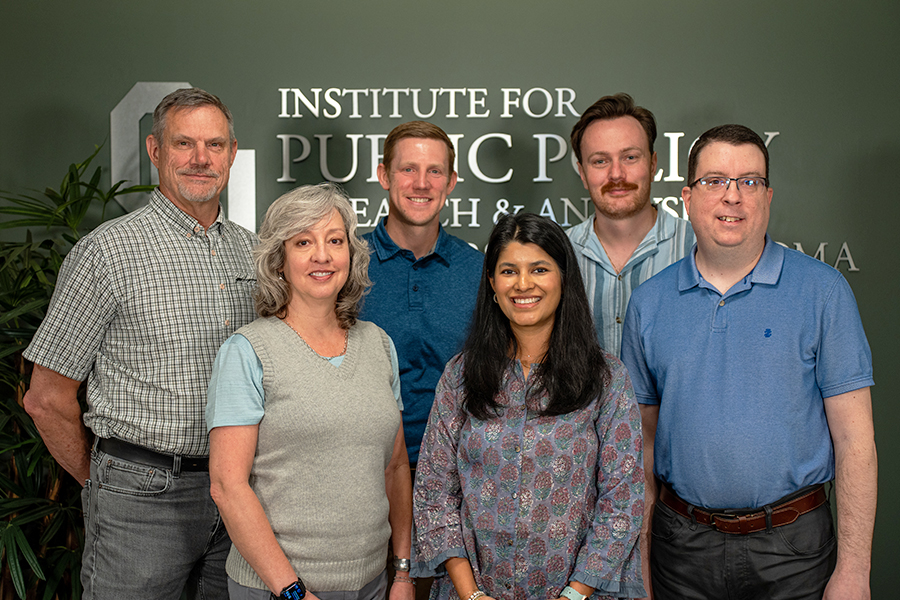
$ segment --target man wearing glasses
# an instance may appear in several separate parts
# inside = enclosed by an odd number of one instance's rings
[[[724,125],[705,132],[692,148],[688,165],[688,186],[681,192],[697,238],[696,251],[639,287],[632,296],[624,326],[622,357],[630,372],[643,417],[648,506],[653,515],[648,552],[655,598],[870,598],[869,574],[876,499],[876,456],[869,386],[873,385],[870,351],[850,286],[838,271],[808,256],[776,244],[766,233],[773,190],[769,187],[767,150],[759,135],[741,125]],[[824,483],[833,482],[837,503],[837,542]]]

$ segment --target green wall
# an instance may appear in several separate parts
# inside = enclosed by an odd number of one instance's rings
[[[557,2],[510,1],[434,3],[400,0],[381,2],[149,2],[138,5],[107,1],[4,3],[0,12],[0,189],[18,191],[58,184],[69,162],[82,159],[110,135],[110,112],[137,82],[189,82],[219,95],[233,110],[240,147],[255,150],[257,219],[273,199],[294,185],[322,181],[316,135],[331,134],[328,168],[342,176],[350,167],[348,135],[386,134],[396,124],[414,118],[407,98],[400,96],[401,118],[390,118],[391,98],[381,97],[380,118],[372,118],[364,96],[359,120],[350,118],[350,96],[341,97],[342,116],[280,118],[280,88],[314,89],[420,88],[427,107],[430,88],[482,89],[488,117],[468,117],[470,95],[458,96],[457,118],[447,118],[449,93],[441,95],[434,122],[461,137],[460,175],[464,178],[452,195],[466,211],[478,197],[477,228],[465,214],[451,232],[483,246],[500,199],[538,213],[547,198],[560,222],[563,197],[580,208],[585,193],[567,158],[547,165],[548,182],[538,182],[537,134],[554,134],[567,139],[575,116],[531,118],[521,109],[504,119],[502,89],[572,89],[578,112],[604,94],[627,91],[657,115],[659,166],[671,177],[668,133],[681,133],[677,166],[684,178],[689,143],[711,126],[736,121],[762,132],[779,132],[770,144],[774,198],[770,231],[775,239],[813,254],[825,242],[825,261],[833,265],[845,243],[857,270],[846,260],[838,264],[857,296],[875,360],[874,398],[881,487],[874,551],[873,598],[895,598],[900,576],[894,565],[900,532],[898,469],[900,462],[900,409],[890,390],[900,387],[895,346],[900,329],[896,310],[890,308],[900,292],[897,246],[890,228],[900,222],[892,179],[900,159],[898,96],[900,92],[900,4],[893,2],[715,2],[711,1]],[[368,198],[371,219],[385,193],[374,183],[366,182],[372,157],[365,137],[359,153],[359,174],[345,185],[353,197]],[[296,184],[281,183],[283,134],[301,135],[313,142],[309,158],[291,167]],[[479,151],[478,168],[494,178],[513,168],[508,183],[480,181],[464,160],[473,140],[489,132],[509,135],[512,147],[493,137]],[[653,197],[678,197],[682,182],[661,181],[653,185]],[[534,112],[541,112],[540,92],[532,96]],[[108,140],[100,164],[110,165]]]

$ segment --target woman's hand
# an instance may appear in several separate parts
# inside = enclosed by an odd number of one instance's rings
[[[388,600],[414,600],[415,596],[415,586],[410,578],[408,581],[395,579],[392,584],[389,594]]]

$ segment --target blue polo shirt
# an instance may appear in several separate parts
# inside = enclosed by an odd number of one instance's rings
[[[826,482],[834,478],[834,454],[822,399],[873,385],[871,355],[851,288],[839,271],[805,254],[779,246],[767,236],[763,253],[754,270],[723,295],[700,276],[693,253],[641,285],[631,297],[624,326],[622,358],[628,368],[639,403],[660,405],[654,452],[654,472],[688,502],[706,508],[754,508],[770,503],[807,485]]]
[[[435,389],[446,363],[462,349],[474,308],[483,264],[483,255],[462,240],[448,234],[441,228],[433,252],[417,260],[412,252],[396,245],[385,230],[385,219],[381,219],[374,231],[363,236],[373,250],[369,268],[369,277],[375,283],[363,302],[360,318],[373,322],[385,330],[394,342],[398,353],[405,438],[411,464],[417,463],[419,448],[434,399]]]

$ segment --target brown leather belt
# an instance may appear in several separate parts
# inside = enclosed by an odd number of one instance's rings
[[[661,484],[659,500],[664,504],[682,516],[725,533],[734,534],[749,534],[767,529],[765,510],[744,514],[734,514],[727,512],[712,512],[693,507],[692,512],[687,511],[690,505],[675,494],[668,486]],[[817,508],[826,502],[827,496],[823,484],[805,494],[782,504],[772,506],[771,527],[778,527],[792,523],[800,516]]]

